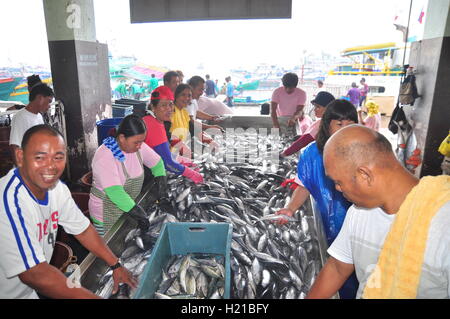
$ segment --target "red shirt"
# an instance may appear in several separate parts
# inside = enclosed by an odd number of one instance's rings
[[[146,144],[153,148],[154,147],[168,141],[165,129],[164,124],[158,121],[156,118],[151,115],[143,116],[143,120],[147,128],[147,133],[145,141]]]

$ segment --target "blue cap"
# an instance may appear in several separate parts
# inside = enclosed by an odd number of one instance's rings
[[[325,91],[321,91],[316,95],[315,99],[312,100],[311,103],[321,105],[319,106],[325,107],[331,102],[335,100],[334,96],[330,93]]]

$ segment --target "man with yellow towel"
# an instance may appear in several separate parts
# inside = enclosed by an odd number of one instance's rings
[[[353,125],[342,129],[330,138],[325,147],[324,154],[324,162],[326,173],[335,183],[337,189],[349,200],[355,204],[348,210],[342,229],[328,251],[331,256],[317,278],[307,298],[329,298],[335,294],[350,274],[355,271],[360,284],[356,298],[379,299],[450,298],[450,176],[427,176],[419,179],[407,171],[397,160],[387,139],[382,135],[368,128],[358,125]]]

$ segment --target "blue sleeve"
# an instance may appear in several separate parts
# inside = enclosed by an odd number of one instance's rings
[[[327,238],[328,244],[332,243],[341,229],[347,210],[352,205],[343,196],[341,192],[337,191],[333,181],[325,175],[322,156],[318,150],[316,142],[312,142],[301,155],[298,162],[297,171],[298,177],[305,187],[311,194],[316,202],[321,215],[324,228]]]
[[[172,154],[170,151],[168,142],[164,142],[164,143],[158,145],[152,148],[161,156],[162,160],[163,159],[166,170],[168,170],[173,173],[180,175],[184,172],[185,168],[185,167],[177,162],[172,158]]]

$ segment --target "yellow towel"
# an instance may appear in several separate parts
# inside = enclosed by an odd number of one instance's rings
[[[176,106],[175,105],[174,110],[174,111],[171,118],[172,125],[171,126],[170,132],[183,141],[184,141],[188,138],[190,117],[188,112],[187,112],[186,108],[182,108],[181,110]]]
[[[363,295],[365,299],[411,299],[416,298],[428,235],[429,228],[432,219],[441,207],[450,200],[450,176],[428,176],[421,179],[418,185],[413,188],[402,204],[397,214],[386,238],[378,260],[377,266],[368,279]]]

